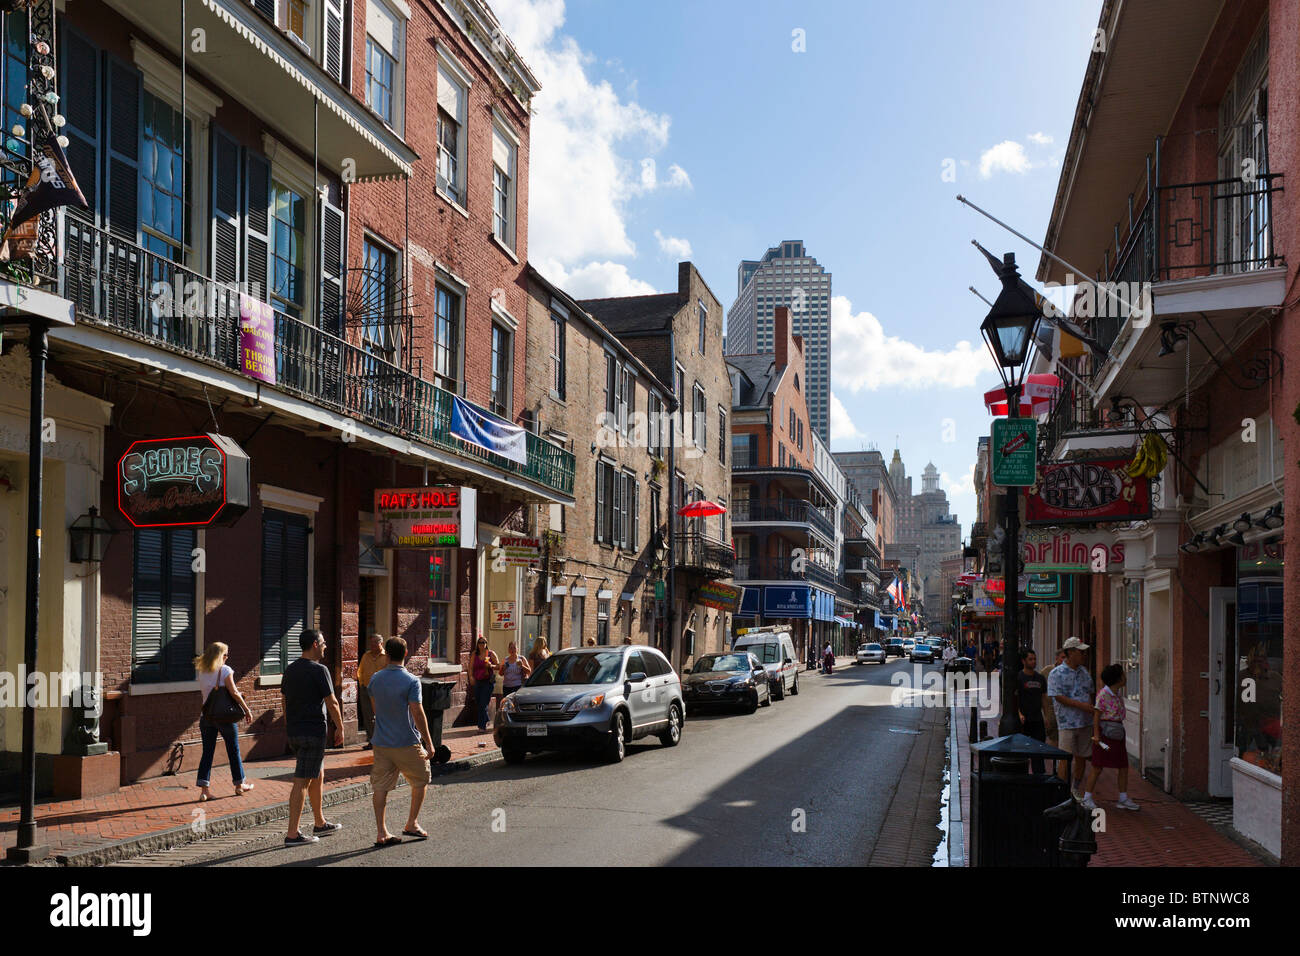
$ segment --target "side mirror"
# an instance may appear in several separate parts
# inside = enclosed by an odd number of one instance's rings
[[[627,680],[630,683],[639,683],[643,682],[647,679],[647,675],[643,672],[636,672],[628,675]]]
[[[789,664],[794,663],[792,659],[788,657],[786,657],[783,662],[785,664]]]
[[[758,666],[753,669],[752,673],[754,677],[760,677],[758,676],[766,677],[766,670],[763,666]]]
[[[684,674],[690,674],[691,672],[691,668],[686,668],[681,672]]]

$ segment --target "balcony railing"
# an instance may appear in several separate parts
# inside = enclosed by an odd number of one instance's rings
[[[842,585],[835,570],[808,559],[803,559],[800,563],[803,570],[795,570],[796,561],[792,558],[763,558],[738,559],[735,564],[735,580],[740,581],[752,580],[797,581],[815,584],[828,590],[836,590]]]
[[[239,292],[90,223],[69,212],[64,217],[63,253],[56,278],[61,295],[73,301],[81,320],[230,371],[240,372]],[[524,478],[567,496],[573,492],[574,455],[533,433],[526,434],[526,465],[464,443],[450,433],[453,395],[340,337],[277,310],[274,315],[275,388],[384,430],[480,462],[509,475]],[[159,282],[183,296],[168,309],[155,293]],[[205,294],[201,311],[187,308],[185,299],[194,288]]]
[[[676,564],[678,568],[695,571],[710,577],[732,577],[736,565],[735,551],[732,546],[728,543],[699,532],[686,532],[678,537]]]
[[[1103,423],[1099,413],[1084,390],[1071,384],[1063,388],[1045,423],[1039,428],[1039,457],[1041,461],[1050,460],[1054,449],[1059,441],[1070,434],[1095,430],[1102,427]],[[982,536],[986,533],[986,529],[981,528]],[[972,541],[976,537],[972,530]]]
[[[740,500],[733,502],[733,523],[782,522],[810,524],[823,534],[827,539],[834,539],[834,523],[826,514],[806,500],[784,499],[767,501],[757,500]]]

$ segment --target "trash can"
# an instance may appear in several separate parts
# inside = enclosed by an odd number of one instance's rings
[[[444,714],[451,706],[455,681],[441,681],[435,678],[425,677],[421,679],[421,690],[422,704],[429,726],[430,734],[434,747],[434,752],[431,756],[436,763],[446,763],[450,758],[450,750],[442,745]]]
[[[1029,772],[1030,758],[1037,757],[1050,762],[1054,772],[1056,761],[1070,758],[1069,753],[1021,734],[1012,734],[971,746],[974,765],[971,788],[972,866],[1016,866],[1057,867],[1069,865],[1060,851],[1061,824],[1043,816],[1043,811],[1070,798],[1069,786],[1052,773],[1035,774]]]

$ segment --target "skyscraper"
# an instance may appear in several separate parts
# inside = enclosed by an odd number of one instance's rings
[[[774,309],[779,306],[790,307],[794,334],[802,337],[807,379],[804,389],[812,428],[824,442],[829,443],[829,406],[831,386],[830,347],[831,343],[830,308],[832,276],[807,253],[802,240],[787,240],[767,251],[761,260],[744,260],[738,266],[738,295],[727,316],[726,352],[735,355],[774,352],[773,331]]]

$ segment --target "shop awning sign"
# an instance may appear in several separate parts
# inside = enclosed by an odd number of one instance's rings
[[[1125,557],[1125,543],[1116,540],[1114,533],[1100,531],[1088,531],[1076,533],[1064,531],[1033,530],[1022,540],[1022,555],[1025,572],[1030,574],[1053,573],[1109,573],[1113,571],[1122,571]]]
[[[466,540],[466,529],[473,529],[476,520],[473,490],[452,486],[381,489],[375,491],[374,510],[376,529],[376,547],[388,549],[420,549],[450,547],[473,547],[473,543]]]
[[[148,439],[133,442],[117,462],[118,507],[122,515],[136,528],[230,526],[244,513],[250,505],[251,466],[249,457],[234,441],[223,435],[210,433],[176,438]]]
[[[1026,501],[1026,523],[1031,524],[1092,524],[1100,522],[1123,522],[1150,518],[1152,513],[1151,479],[1144,477],[1130,477],[1126,471],[1129,461],[1120,457],[1047,463],[1039,469],[1037,484],[1031,488]]]
[[[745,591],[744,587],[732,586],[717,582],[712,582],[701,585],[697,590],[696,600],[699,604],[734,614],[741,606]]]

